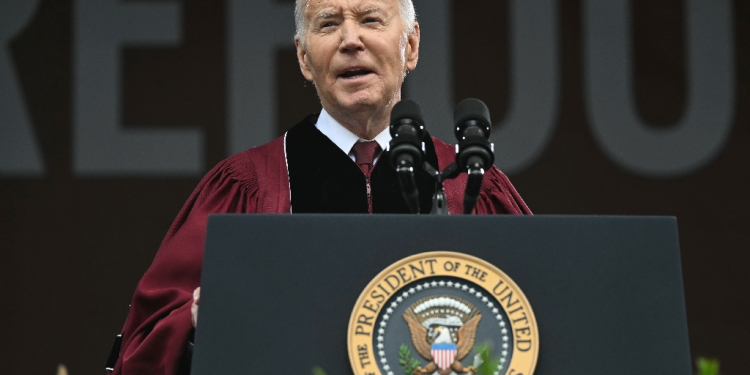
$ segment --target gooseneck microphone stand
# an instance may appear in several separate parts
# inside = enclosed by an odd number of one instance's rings
[[[446,195],[444,191],[444,181],[457,178],[462,172],[467,172],[468,176],[464,199],[464,214],[470,214],[476,205],[486,169],[492,166],[494,159],[494,146],[489,141],[491,126],[489,111],[484,103],[476,99],[466,99],[457,105],[454,115],[455,133],[458,143],[456,147],[456,161],[440,171],[424,159],[424,144],[421,140],[425,134],[424,123],[419,105],[415,102],[408,100],[397,103],[392,110],[390,131],[392,135],[392,140],[389,146],[391,162],[396,170],[405,200],[413,213],[419,213],[419,204],[418,191],[414,178],[415,168],[422,167],[435,181],[436,186],[432,201],[432,208],[430,214],[441,215],[449,215]]]

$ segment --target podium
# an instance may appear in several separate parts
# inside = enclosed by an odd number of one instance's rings
[[[202,278],[200,323],[196,332],[192,374],[311,374],[312,367],[319,366],[330,375],[352,375],[347,346],[347,328],[356,300],[374,277],[393,263],[414,254],[436,251],[450,251],[471,255],[491,263],[513,279],[533,307],[539,331],[539,353],[535,374],[682,374],[692,374],[690,358],[676,219],[668,217],[538,216],[316,215],[212,215],[209,219]],[[393,374],[403,374],[402,368],[394,368]]]

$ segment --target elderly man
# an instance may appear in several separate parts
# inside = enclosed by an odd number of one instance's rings
[[[416,68],[419,55],[420,30],[411,0],[297,0],[295,13],[297,29],[295,40],[299,65],[305,78],[315,84],[323,109],[319,116],[310,116],[280,138],[265,145],[234,155],[213,168],[194,191],[170,228],[152,264],[139,283],[123,331],[122,345],[114,374],[176,374],[179,369],[198,317],[199,283],[207,217],[210,213],[408,213],[409,209],[402,196],[395,171],[383,154],[390,137],[388,130],[391,109],[401,98],[401,87],[407,72]],[[504,175],[493,166],[486,174],[474,213],[529,214],[528,208]],[[423,139],[426,145],[426,161],[443,169],[454,160],[454,148],[428,135]],[[445,186],[450,213],[461,213],[463,191],[466,181],[466,174],[447,182]],[[418,173],[416,179],[421,195],[421,212],[429,212],[435,186],[430,176]]]

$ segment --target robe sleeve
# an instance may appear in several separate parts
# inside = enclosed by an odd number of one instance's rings
[[[257,205],[258,181],[257,175],[249,162],[238,163],[231,158],[220,163],[205,176],[186,202],[165,237],[151,265],[140,281],[131,301],[131,306],[123,330],[123,340],[119,358],[112,374],[174,375],[192,331],[191,315],[192,293],[199,286],[203,255],[207,217],[213,213],[229,213],[256,212]],[[247,155],[237,155],[247,159]]]
[[[533,214],[509,180],[497,167],[493,166],[485,175],[482,184],[476,207],[472,213],[476,214]]]

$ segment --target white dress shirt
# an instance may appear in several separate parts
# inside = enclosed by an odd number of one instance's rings
[[[355,158],[351,151],[354,144],[360,141],[375,141],[381,146],[381,154],[387,147],[392,138],[388,127],[385,129],[372,140],[366,140],[360,138],[342,125],[328,114],[323,108],[316,124],[316,128],[327,137],[354,161]],[[377,155],[374,161],[375,163],[381,155]]]

